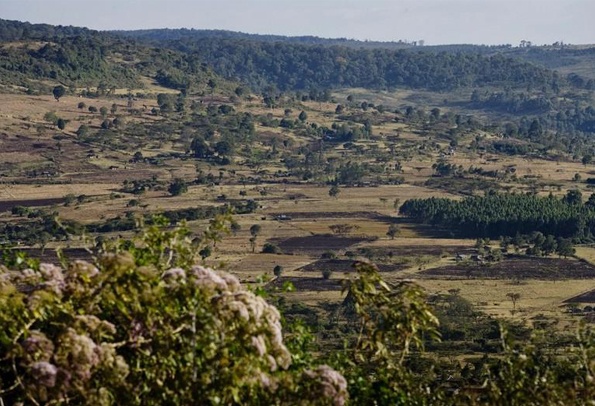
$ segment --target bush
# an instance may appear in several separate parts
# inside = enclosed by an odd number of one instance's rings
[[[179,178],[177,178],[169,185],[168,190],[168,192],[173,196],[177,196],[182,195],[182,194],[187,192],[188,188],[188,187],[185,181]]]
[[[170,404],[290,404],[307,403],[343,405],[347,396],[346,381],[339,373],[327,366],[309,367],[297,365],[292,367],[292,355],[283,341],[280,315],[276,308],[242,286],[234,276],[195,265],[195,255],[187,229],[162,231],[156,226],[148,230],[138,243],[119,242],[101,255],[95,264],[77,260],[64,268],[46,263],[19,273],[0,269],[0,381],[2,385],[1,399],[3,404],[155,405]]]
[[[277,277],[279,277],[281,276],[283,271],[283,267],[279,265],[276,265],[273,270],[273,274]]]
[[[281,249],[276,245],[271,243],[265,243],[263,246],[262,253],[273,254],[277,254],[281,253]]]
[[[320,258],[323,259],[336,259],[337,257],[336,253],[335,253],[331,251],[327,251],[323,253],[322,253]]]

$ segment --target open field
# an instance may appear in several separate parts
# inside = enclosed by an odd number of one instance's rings
[[[459,294],[484,311],[497,317],[515,317],[528,320],[541,314],[559,319],[566,322],[576,320],[570,317],[563,303],[566,298],[585,292],[589,285],[583,280],[546,281],[538,280],[527,280],[520,284],[509,281],[485,280],[467,280],[463,281],[443,280],[424,280],[418,282],[431,293],[447,293],[453,289],[458,289]],[[516,305],[517,314],[512,315],[513,303],[507,295],[511,293],[517,293],[521,296]]]
[[[459,264],[452,264],[448,266],[428,269],[418,273],[424,277],[437,278],[498,279],[535,279],[554,280],[577,279],[595,279],[595,266],[583,261],[554,258],[529,258],[525,256],[510,256],[499,262],[491,264],[470,262]]]

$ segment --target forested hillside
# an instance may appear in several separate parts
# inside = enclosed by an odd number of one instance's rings
[[[364,41],[342,38],[335,39],[310,36],[291,37],[279,35],[261,35],[219,30],[171,29],[150,29],[133,31],[115,31],[114,34],[183,50],[198,51],[203,58],[217,67],[222,75],[234,75],[244,78],[248,78],[245,71],[223,64],[220,60],[222,51],[240,53],[238,57],[250,62],[258,69],[264,69],[264,75],[270,83],[274,83],[282,89],[291,89],[300,88],[303,84],[299,82],[287,82],[275,74],[275,66],[262,65],[262,58],[269,56],[277,60],[277,52],[293,55],[297,51],[291,46],[316,46],[307,56],[311,57],[323,47],[333,48],[336,58],[349,58],[339,62],[353,62],[363,58],[369,58],[368,53],[375,50],[380,53],[372,53],[372,58],[376,58],[380,55],[385,59],[392,59],[395,50],[407,50],[413,54],[426,53],[437,57],[440,62],[445,53],[457,57],[461,55],[480,56],[488,58],[499,55],[519,62],[520,66],[499,64],[486,73],[486,77],[499,69],[529,69],[521,63],[529,61],[532,65],[552,69],[561,69],[564,77],[568,76],[573,85],[581,87],[593,85],[587,81],[594,78],[585,64],[585,60],[592,66],[595,48],[569,46],[560,42],[549,46],[532,46],[530,42],[523,41],[523,46],[514,47],[510,44],[492,46],[463,44],[423,46],[423,41]],[[371,71],[372,76],[379,76],[371,81],[379,88],[402,85],[416,87],[426,87],[418,82],[410,80],[400,72],[383,72],[390,68],[390,64],[377,63]],[[420,65],[417,59],[407,54],[398,53],[396,57],[407,67],[422,72],[428,67],[425,62]],[[350,86],[359,82],[352,76],[318,83],[321,78],[308,85]],[[251,58],[239,50],[246,46],[248,52],[254,49],[253,43],[275,45],[272,50],[268,47],[256,47],[258,58]],[[449,85],[451,89],[471,83],[480,83],[481,77],[477,81],[469,80],[455,81]],[[292,61],[285,56],[280,59],[283,66],[286,62],[291,72],[301,71],[301,66],[289,66]],[[325,65],[327,70],[333,70],[341,67],[319,59],[313,66]],[[358,51],[348,55],[337,53],[337,47]],[[426,86],[431,89],[445,89],[444,84],[431,83]],[[356,77],[366,72],[357,67]],[[435,74],[442,74],[439,61]],[[519,83],[518,78],[512,80],[511,85],[528,83]],[[216,46],[212,43],[225,40],[225,44]],[[447,75],[443,80],[453,82],[453,78]],[[492,84],[490,80],[481,82],[482,86]],[[460,72],[465,76],[469,74],[468,69]],[[519,73],[510,72],[511,77],[519,76]],[[472,59],[461,63],[474,63]],[[249,78],[255,83],[261,82]]]
[[[228,78],[238,78],[259,89],[271,84],[282,90],[308,90],[314,88],[359,87],[380,89],[405,87],[445,91],[472,86],[502,86],[551,88],[559,86],[560,78],[553,72],[533,65],[497,55],[489,57],[470,54],[427,53],[409,50],[357,49],[336,46],[312,45],[211,37],[165,42],[166,46],[187,52],[195,53],[219,74]]]
[[[164,86],[188,91],[198,84],[204,85],[208,80],[217,78],[204,63],[193,55],[185,54],[172,50],[153,48],[106,33],[102,33],[83,28],[65,27],[0,20],[0,83],[7,85],[14,85],[33,90],[42,88],[45,80],[52,84],[58,82],[70,87],[100,87],[107,90],[115,88],[139,88],[143,86],[142,76],[152,79]]]
[[[154,29],[123,31],[111,31],[115,34],[146,41],[162,42],[167,41],[192,41],[203,38],[209,38],[247,40],[252,40],[262,42],[279,42],[310,45],[320,45],[331,46],[338,45],[356,49],[365,48],[403,49],[413,47],[413,44],[405,41],[390,42],[378,41],[365,41],[343,38],[323,38],[315,36],[294,36],[274,35],[252,34],[225,30],[179,29],[167,29]]]

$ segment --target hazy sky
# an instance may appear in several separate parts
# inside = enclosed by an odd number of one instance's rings
[[[557,41],[576,44],[595,43],[595,0],[288,0],[0,0],[0,18],[41,23],[82,26],[97,29],[175,28],[222,29],[254,33],[292,35],[309,35],[390,41],[405,40],[425,40],[427,44],[464,43],[487,44],[517,44],[522,40],[529,40],[536,44],[550,44]]]

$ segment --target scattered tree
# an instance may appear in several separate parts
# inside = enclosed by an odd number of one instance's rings
[[[66,91],[65,87],[61,85],[59,85],[53,88],[53,95],[57,102],[59,99],[65,95]]]
[[[348,234],[357,229],[359,229],[359,226],[355,225],[347,224],[334,224],[329,226],[329,229],[335,234],[341,234],[339,235]]]
[[[283,271],[283,267],[280,265],[276,265],[273,270],[273,274],[278,278],[281,277]]]
[[[516,310],[516,305],[519,300],[520,300],[521,296],[521,294],[520,293],[516,293],[510,292],[505,295],[512,301],[513,305],[513,310]]]
[[[390,224],[388,228],[388,230],[386,234],[390,237],[391,240],[395,238],[395,236],[399,234],[400,230],[397,224]]]
[[[338,198],[339,193],[340,195],[340,190],[338,186],[336,185],[332,185],[328,192],[329,196],[334,198]]]
[[[255,224],[250,227],[249,232],[250,230],[251,237],[249,240],[251,247],[251,249],[254,254],[255,251],[256,243],[259,233],[260,235],[261,230],[261,226],[257,224]]]
[[[183,179],[177,178],[169,185],[168,190],[168,192],[173,196],[178,196],[182,194],[187,192],[188,188],[187,184],[186,183]]]
[[[268,242],[264,244],[262,249],[262,253],[271,254],[277,254],[281,253],[281,249],[276,245],[272,243]]]

